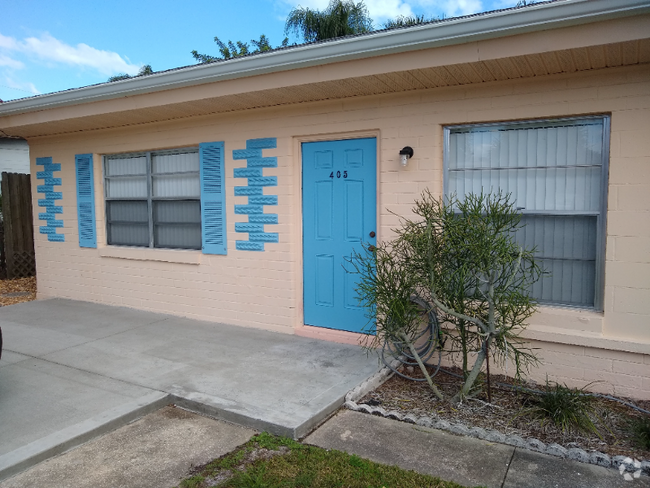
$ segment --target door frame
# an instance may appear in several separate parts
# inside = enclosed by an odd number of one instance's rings
[[[303,178],[302,143],[309,142],[322,142],[368,138],[376,138],[376,223],[377,240],[381,239],[381,212],[382,204],[380,187],[381,179],[381,141],[379,129],[313,134],[294,136],[292,145],[294,174],[293,181],[293,188],[296,189],[293,200],[295,210],[291,224],[294,229],[292,243],[295,250],[294,261],[296,265],[294,271],[294,332],[298,335],[316,338],[323,338],[327,340],[352,344],[357,344],[362,334],[312,326],[304,325],[304,284],[303,219],[302,176]]]

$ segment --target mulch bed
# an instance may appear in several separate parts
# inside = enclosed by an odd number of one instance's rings
[[[8,280],[0,280],[0,306],[5,306],[35,300],[36,298],[36,277],[26,277],[28,278],[23,278]]]
[[[522,414],[522,410],[529,406],[530,394],[514,391],[495,383],[513,384],[513,379],[498,375],[492,375],[492,402],[488,404],[485,388],[473,398],[459,404],[437,400],[426,382],[416,382],[394,375],[381,386],[361,399],[357,403],[364,403],[403,413],[442,419],[452,422],[460,422],[467,426],[496,430],[506,435],[537,438],[546,444],[557,443],[567,448],[576,447],[589,451],[600,451],[610,456],[623,455],[640,460],[650,460],[650,451],[635,446],[627,429],[628,418],[646,415],[614,401],[597,397],[593,400],[598,418],[593,419],[602,437],[584,432],[564,432],[549,421],[542,425],[540,421]],[[440,371],[433,379],[447,400],[451,398],[460,390],[462,379]],[[623,399],[645,409],[650,411],[650,401],[640,401]],[[413,372],[409,367],[408,376],[422,377],[417,367]],[[525,387],[538,390],[544,388],[528,382]],[[458,368],[449,370],[457,374],[462,373]]]

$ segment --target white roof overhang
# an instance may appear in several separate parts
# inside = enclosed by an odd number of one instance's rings
[[[90,86],[0,104],[0,131],[7,135],[30,137],[122,126],[189,116],[336,98],[342,98],[555,74],[650,62],[650,0],[560,0],[527,7],[489,13],[418,26],[300,46],[258,55],[173,70],[116,82]]]

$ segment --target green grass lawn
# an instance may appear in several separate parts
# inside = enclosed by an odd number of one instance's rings
[[[343,452],[304,445],[289,439],[263,433],[255,436],[248,442],[233,452],[206,465],[196,468],[195,474],[181,483],[178,488],[201,488],[215,486],[233,488],[308,488],[376,488],[460,488],[461,485],[411,471],[403,470],[395,466],[387,466],[363,459]]]

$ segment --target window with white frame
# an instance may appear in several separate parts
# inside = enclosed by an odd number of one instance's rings
[[[106,205],[107,239],[108,244],[156,248],[202,249],[201,216],[201,193],[199,148],[182,149],[141,153],[111,155],[104,158],[104,176]]]
[[[445,128],[445,169],[444,190],[446,195],[456,195],[461,201],[466,194],[502,191],[509,194],[523,214],[522,223],[526,225],[517,234],[518,242],[529,248],[536,247],[536,255],[546,273],[533,287],[532,294],[541,303],[591,308],[602,311],[603,278],[609,144],[609,118],[605,116],[507,123],[449,126]]]

